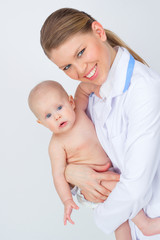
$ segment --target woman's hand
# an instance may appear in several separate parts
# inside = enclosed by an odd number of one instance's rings
[[[87,200],[94,202],[102,202],[107,199],[108,196],[119,180],[120,176],[119,174],[109,171],[107,171],[110,166],[111,165],[109,165],[103,168],[104,172],[102,172],[102,167],[100,167],[101,172],[98,172],[98,168],[97,166],[95,171],[90,167],[86,165],[85,165],[68,164],[66,168],[65,175],[66,179],[70,184],[78,186],[81,190],[81,192]]]

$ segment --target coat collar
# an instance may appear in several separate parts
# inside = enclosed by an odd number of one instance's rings
[[[100,95],[103,99],[106,98],[112,98],[119,95],[123,93],[124,86],[125,84],[127,69],[130,56],[130,53],[124,48],[120,47],[116,47],[117,53],[115,58],[108,75],[107,79],[103,84],[100,89]]]
[[[108,75],[107,79],[103,84],[100,89],[100,95],[102,99],[99,98],[94,95],[96,99],[94,106],[94,110],[96,118],[101,119],[103,126],[106,121],[111,111],[112,107],[112,99],[117,96],[123,94],[124,86],[125,86],[128,63],[130,58],[130,54],[125,48],[119,47],[117,49],[117,53],[114,61]]]

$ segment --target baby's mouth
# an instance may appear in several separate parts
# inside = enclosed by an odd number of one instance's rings
[[[66,126],[67,122],[68,121],[63,121],[65,122],[60,123],[59,127],[63,127]]]

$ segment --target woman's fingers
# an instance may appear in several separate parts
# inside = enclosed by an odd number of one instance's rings
[[[97,179],[99,179],[101,181],[105,180],[106,181],[119,181],[120,179],[120,174],[110,171],[106,171],[108,172],[98,173],[97,172],[98,176]]]
[[[104,201],[96,197],[96,193],[94,194],[89,193],[87,192],[81,191],[81,195],[82,193],[86,200],[87,200],[91,202],[97,203],[102,202]]]
[[[97,192],[101,195],[101,199],[105,199],[104,200],[108,197],[111,192],[110,188],[107,188],[107,185],[104,184],[103,186],[100,182],[100,184],[97,184],[96,188],[96,192]]]
[[[81,192],[88,201],[97,202],[95,203],[100,202],[102,202],[107,199],[107,198],[115,186],[116,186],[117,182],[118,181],[98,181],[97,179],[96,183],[95,181],[93,187],[90,182],[90,189],[84,190],[86,191],[81,190]]]
[[[80,192],[84,195],[85,199],[87,199],[89,201],[97,203],[100,202],[104,202],[107,198],[109,196],[110,192],[109,190],[105,191],[107,190],[103,187],[99,187],[96,189],[92,189],[92,191],[88,192],[90,191],[85,192],[87,191],[82,191]],[[104,195],[99,192],[99,191],[103,191],[102,192],[106,194]],[[97,189],[99,190],[98,192]]]
[[[117,184],[117,181],[101,181],[101,185],[106,189],[107,189],[111,191],[114,189]]]

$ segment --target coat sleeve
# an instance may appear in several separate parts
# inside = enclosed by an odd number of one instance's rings
[[[152,187],[153,181],[160,163],[160,108],[160,83],[157,88],[155,87],[146,87],[142,84],[137,84],[136,88],[133,88],[127,100],[127,110],[126,112],[128,120],[128,127],[127,136],[124,149],[124,160],[123,158],[125,168],[121,175],[120,181],[112,192],[107,200],[96,208],[94,212],[94,215],[96,223],[102,230],[108,234],[114,231],[124,222],[128,219],[132,219],[140,210],[148,204],[152,196]]]

